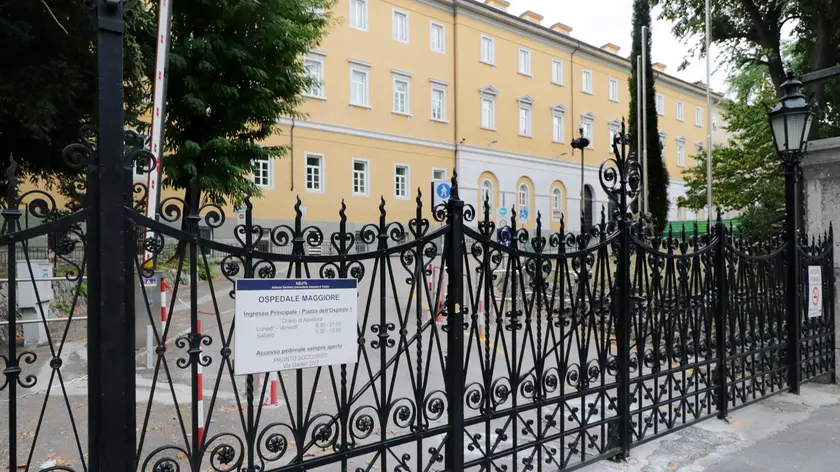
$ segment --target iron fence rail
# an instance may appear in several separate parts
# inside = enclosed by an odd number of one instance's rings
[[[135,237],[125,245],[132,258],[129,284],[141,287],[155,259],[169,261],[176,273],[163,324],[153,310],[104,312],[100,303],[90,303],[86,315],[75,311],[79,298],[108,283],[100,269],[87,267],[89,258],[102,256],[86,230],[92,213],[85,210],[26,229],[19,227],[20,206],[43,208],[44,219],[55,212],[55,201],[42,191],[17,196],[14,165],[6,174],[10,191],[1,214],[0,251],[8,256],[6,291],[10,333],[23,325],[14,315],[18,286],[30,283],[38,300],[41,281],[30,280],[35,240],[51,234],[74,295],[67,320],[49,319],[43,311],[35,322],[52,326],[46,347],[32,350],[12,342],[2,356],[8,404],[9,467],[32,471],[50,432],[61,431],[73,440],[65,450],[74,460],[47,470],[70,472],[91,471],[102,452],[84,433],[69,381],[68,331],[73,321],[84,319],[95,333],[106,315],[149,321],[154,342],[154,367],[144,378],[136,379],[134,350],[124,359],[102,359],[86,366],[91,384],[102,381],[104,367],[130,370],[125,395],[86,395],[88,428],[104,411],[129,409],[138,422],[131,455],[118,470],[244,472],[334,470],[374,471],[482,470],[573,470],[606,457],[627,456],[633,447],[779,393],[796,390],[798,383],[835,375],[833,231],[813,239],[781,237],[749,242],[721,222],[704,231],[694,228],[655,234],[627,214],[638,191],[637,164],[625,154],[630,139],[623,131],[614,138],[615,158],[602,168],[602,186],[619,210],[577,234],[544,230],[539,212],[533,230],[521,227],[513,211],[508,231],[497,232],[486,201],[478,211],[459,199],[457,175],[453,176],[450,202],[428,210],[418,190],[415,215],[407,222],[389,221],[383,198],[378,221],[355,231],[348,230],[346,205],[340,205],[338,230],[329,234],[304,221],[298,200],[293,223],[264,229],[253,223],[253,204],[247,199],[244,220],[225,241],[203,238],[203,228],[219,229],[225,221],[219,206],[172,198],[161,201],[157,220],[146,217],[128,197],[142,201],[142,185],[127,189],[120,222],[102,234]],[[296,279],[338,277],[358,280],[357,363],[243,376],[234,376],[232,303],[239,278]],[[816,268],[822,276],[819,316],[810,316],[808,273]],[[87,342],[91,356],[125,342],[123,337],[99,336]],[[46,383],[42,405],[33,409],[24,394]],[[69,421],[57,422],[47,407],[67,410]],[[189,295],[184,309],[174,310],[183,291]],[[428,215],[443,225],[432,229]],[[28,266],[20,275],[17,261]]]

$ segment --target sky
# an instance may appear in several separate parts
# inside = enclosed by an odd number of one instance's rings
[[[624,57],[629,56],[631,49],[632,13],[632,0],[509,0],[511,5],[508,12],[517,16],[528,9],[544,16],[543,25],[550,26],[559,21],[573,28],[571,36],[597,47],[609,42],[621,47],[619,54]],[[652,13],[652,28],[653,32],[652,61],[664,63],[667,67],[666,72],[688,82],[706,81],[706,62],[704,57],[694,58],[685,70],[679,71],[678,67],[686,57],[690,45],[681,42],[671,33],[672,23],[658,18],[660,8],[655,8]],[[712,49],[712,90],[724,94],[727,88],[725,82],[726,74],[724,68],[717,68],[715,49],[713,44]]]

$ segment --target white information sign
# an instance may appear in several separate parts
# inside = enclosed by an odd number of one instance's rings
[[[808,269],[809,294],[808,299],[809,303],[808,308],[808,318],[820,317],[822,314],[822,308],[823,298],[822,287],[821,266],[809,266]]]
[[[234,371],[238,375],[341,364],[355,363],[357,359],[357,281],[353,279],[317,279],[285,280],[263,279],[239,279],[236,283]]]

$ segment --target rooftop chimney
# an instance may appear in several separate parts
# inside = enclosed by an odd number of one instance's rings
[[[653,64],[652,65],[651,67],[656,70],[661,72],[665,72],[667,66],[665,64],[658,62],[657,62]]]
[[[573,28],[569,26],[559,22],[558,22],[553,25],[549,28],[556,32],[558,32],[562,34],[568,35],[572,32]]]
[[[545,18],[539,14],[529,10],[521,14],[520,17],[521,18],[536,24],[541,24],[541,21]]]
[[[485,0],[484,4],[506,12],[510,4],[507,0]]]
[[[620,47],[612,43],[607,43],[601,46],[602,51],[603,50],[609,52],[613,54],[618,54]]]

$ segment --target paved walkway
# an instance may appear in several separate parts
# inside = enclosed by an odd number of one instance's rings
[[[840,385],[805,384],[800,395],[783,394],[734,412],[730,418],[730,423],[712,419],[634,449],[626,463],[604,461],[580,470],[584,472],[772,472],[778,471],[831,472],[840,471]]]

